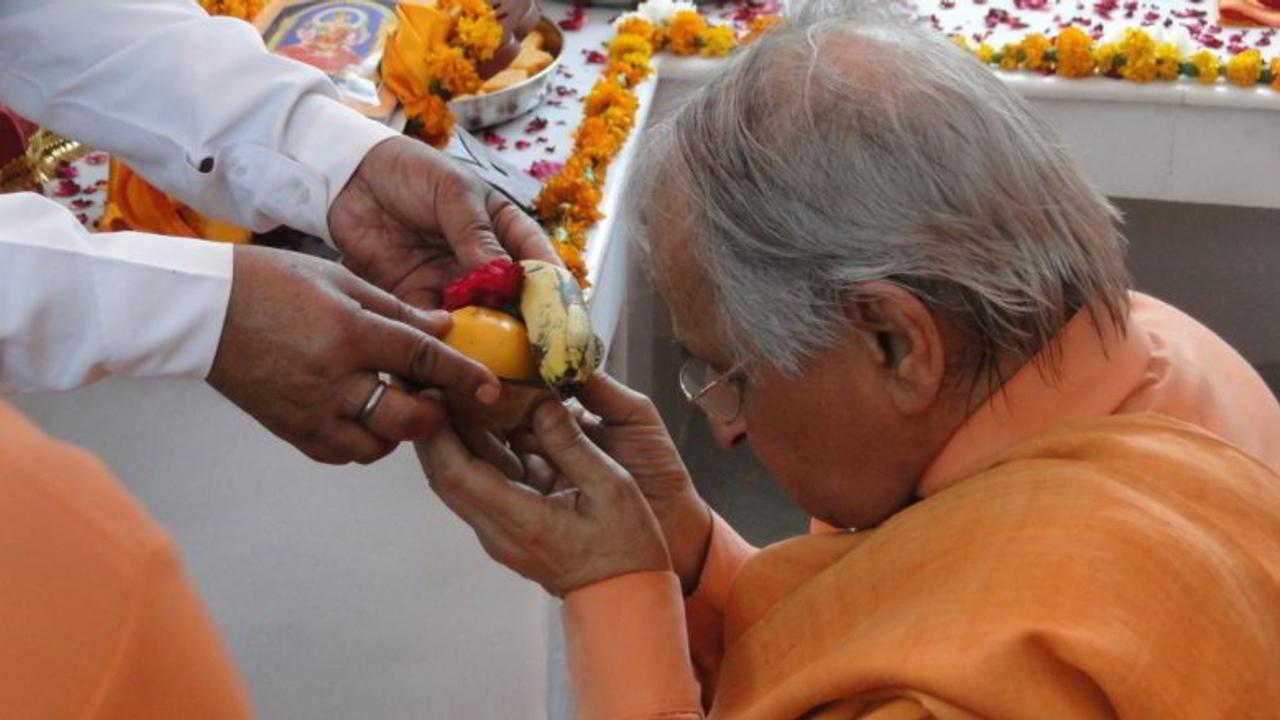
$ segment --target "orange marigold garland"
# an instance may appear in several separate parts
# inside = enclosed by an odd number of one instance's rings
[[[536,212],[563,261],[583,285],[587,285],[584,251],[589,229],[603,217],[598,210],[609,165],[625,144],[635,124],[639,101],[633,89],[652,74],[652,55],[666,48],[676,55],[699,54],[708,57],[726,55],[740,43],[731,27],[709,25],[690,4],[665,0],[649,1],[614,22],[615,36],[607,45],[607,61],[600,78],[583,100],[583,119],[574,134],[573,150],[564,167],[546,181],[536,202]],[[780,22],[778,15],[766,15],[752,19],[745,40],[754,40]]]

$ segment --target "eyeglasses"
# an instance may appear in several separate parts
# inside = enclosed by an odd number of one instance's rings
[[[719,374],[712,366],[697,358],[690,358],[682,364],[679,373],[679,382],[687,401],[693,403],[706,412],[725,422],[734,422],[742,411],[744,389],[741,373],[748,362],[740,362],[725,372]]]

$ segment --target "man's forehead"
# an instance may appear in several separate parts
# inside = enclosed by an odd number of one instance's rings
[[[678,222],[668,217],[660,220],[653,216],[654,222],[648,226],[654,282],[666,303],[675,340],[695,355],[709,362],[722,362],[729,358],[722,345],[717,339],[719,335],[714,293],[704,268],[695,250],[695,240],[687,222]]]

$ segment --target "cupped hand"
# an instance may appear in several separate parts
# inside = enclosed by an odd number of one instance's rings
[[[379,371],[425,387],[450,387],[489,403],[499,396],[498,380],[487,369],[441,343],[436,337],[449,329],[448,313],[421,311],[366,283],[334,263],[286,251],[246,246],[235,248],[232,290],[222,334],[208,382],[274,433],[316,460],[332,463],[371,462],[388,453],[399,441],[427,437],[446,422],[437,403],[397,387],[390,387],[366,418],[361,413],[379,382]]]
[[[705,559],[711,531],[710,509],[697,493],[690,476],[656,408],[649,399],[602,373],[596,373],[579,391],[576,397],[582,405],[574,413],[579,424],[590,439],[629,473],[648,502],[662,530],[672,563],[685,591],[690,592],[696,587]],[[558,478],[548,474],[538,457],[546,453],[534,435],[524,434],[512,438],[512,446],[524,456],[525,473],[531,484],[544,491],[555,491]]]
[[[371,149],[328,211],[329,230],[344,264],[359,276],[420,308],[439,308],[441,291],[450,280],[495,258],[539,259],[557,263],[556,255],[539,225],[508,199],[465,168],[433,148],[406,136],[387,139]]]
[[[418,454],[431,487],[443,502],[473,529],[488,555],[557,596],[613,577],[636,572],[669,570],[671,565],[659,526],[639,488],[626,470],[591,442],[561,404],[549,401],[536,411],[533,432],[562,489],[546,495],[506,478],[501,470],[475,456],[450,428],[417,443]]]

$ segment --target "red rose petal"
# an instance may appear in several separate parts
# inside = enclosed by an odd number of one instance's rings
[[[486,130],[482,135],[482,140],[491,147],[497,150],[504,150],[507,146],[507,140],[502,136],[490,130]]]
[[[500,309],[513,303],[519,294],[524,277],[524,267],[504,257],[492,261],[459,278],[445,287],[443,294],[443,304],[445,309],[450,311],[469,306],[480,306]]]
[[[540,180],[544,180],[558,173],[563,167],[563,163],[547,160],[539,160],[533,162],[527,171],[534,178]]]
[[[533,134],[543,130],[548,126],[548,121],[542,117],[536,117],[524,126],[524,132],[527,134]]]
[[[61,179],[55,186],[52,192],[55,197],[72,197],[81,194],[82,188],[80,185],[69,179]]]
[[[79,169],[65,161],[58,163],[54,171],[55,178],[71,180],[77,177],[79,173]]]
[[[515,149],[521,151],[525,150],[532,146],[532,143],[522,139],[516,141],[514,145]]]
[[[108,154],[101,152],[96,152],[88,155],[85,159],[86,163],[93,166],[99,166],[108,162],[109,158]]]
[[[583,50],[587,64],[604,64],[607,60],[607,56],[596,50]]]
[[[575,31],[579,30],[585,25],[586,19],[585,5],[580,3],[576,3],[567,17],[557,23],[560,28],[570,31]]]

